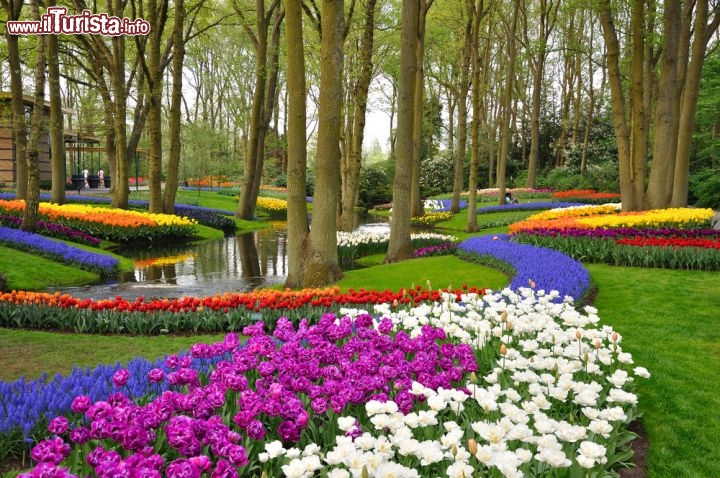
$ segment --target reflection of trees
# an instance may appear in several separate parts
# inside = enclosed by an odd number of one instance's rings
[[[223,240],[210,241],[194,244],[170,244],[143,250],[124,250],[123,255],[144,260],[143,264],[138,263],[134,272],[120,274],[119,282],[150,282],[177,285],[192,283],[197,284],[228,281],[240,283],[233,286],[243,290],[247,290],[276,282],[275,278],[287,275],[287,249],[285,228],[274,227],[258,232],[252,232],[224,238]],[[173,263],[152,264],[154,260],[187,254],[186,259]]]
[[[283,276],[287,275],[287,258],[286,243],[285,239],[286,235],[285,230],[269,229],[257,232],[260,246],[260,261],[263,275],[268,276]]]
[[[229,271],[230,265],[235,265],[235,253],[229,238],[226,238],[221,241],[210,241],[204,242],[195,246],[195,258],[193,270],[189,271],[195,278],[205,276],[224,277],[224,278],[236,276],[237,270]]]
[[[241,275],[245,280],[246,284],[243,288],[247,290],[258,288],[263,286],[265,281],[265,270],[261,271],[261,265],[256,244],[256,233],[246,233],[235,237],[237,247],[237,251],[241,265]]]
[[[162,267],[162,272],[166,283],[175,285],[177,284],[176,275],[176,264],[167,264]]]

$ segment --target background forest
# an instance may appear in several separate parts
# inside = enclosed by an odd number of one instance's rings
[[[623,203],[632,204],[627,190],[639,191],[634,208],[690,204],[720,208],[719,142],[720,124],[720,54],[717,47],[718,1],[600,1],[589,4],[565,0],[423,1],[417,3],[416,85],[413,95],[418,113],[413,121],[414,169],[412,199],[467,189],[471,179],[481,187],[519,187],[588,188],[623,192]],[[39,124],[38,128],[96,138],[107,151],[104,162],[116,185],[128,182],[137,147],[147,152],[139,167],[149,181],[151,210],[170,210],[176,187],[188,178],[223,177],[244,181],[237,215],[251,218],[260,183],[287,186],[288,60],[284,6],[278,1],[144,0],[85,2],[63,2],[71,14],[85,10],[150,21],[152,32],[148,36],[108,37],[85,35],[22,37],[7,35],[0,45],[0,91],[41,95],[72,111],[71,123]],[[390,202],[395,169],[402,3],[383,0],[349,0],[341,4],[342,66],[339,117],[343,215],[354,207]],[[313,193],[320,96],[321,34],[326,3],[304,2],[303,45],[307,97],[308,195]],[[2,20],[35,18],[56,2],[24,4],[18,0],[2,0]],[[28,174],[24,161],[17,161],[18,196],[25,197]],[[387,115],[387,132],[366,123],[366,112]],[[623,189],[622,161],[631,162],[634,186]],[[17,114],[13,128],[29,131],[32,118]],[[116,188],[114,205],[127,205],[126,188]],[[59,164],[63,163],[61,139],[52,150]],[[58,170],[56,183],[64,184],[72,171]],[[23,158],[25,145],[18,144],[17,155]],[[59,184],[54,198],[61,203]]]

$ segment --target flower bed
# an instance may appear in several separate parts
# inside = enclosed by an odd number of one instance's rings
[[[450,211],[446,212],[428,212],[421,216],[415,216],[411,217],[411,226],[432,227],[439,222],[446,221],[451,219],[453,215]]]
[[[610,214],[605,210],[605,206],[591,206],[582,208],[554,211],[551,216],[547,213],[534,215],[525,220],[512,225],[510,229],[510,233],[530,233],[537,229],[552,229],[561,230],[571,228],[598,229],[625,228],[666,228],[685,229],[706,228],[710,227],[714,212],[710,209],[676,208],[645,211],[623,212],[615,214]],[[584,213],[588,217],[578,217],[577,211]]]
[[[158,299],[145,301],[142,297],[132,301],[128,301],[119,296],[114,299],[102,300],[80,299],[67,294],[20,291],[0,293],[0,326],[92,333],[122,333],[152,335],[171,332],[206,332],[235,331],[262,318],[268,327],[272,328],[279,317],[285,316],[297,321],[303,317],[314,318],[318,312],[317,307],[332,308],[347,306],[366,308],[378,303],[416,303],[426,300],[437,300],[439,292],[419,287],[397,291],[380,291],[352,290],[341,294],[337,288],[307,289],[295,291],[262,290],[249,293],[228,293],[205,298],[187,297],[176,299]],[[465,288],[456,290],[455,295],[469,291]]]
[[[416,258],[449,255],[453,255],[457,249],[457,244],[453,242],[447,242],[437,245],[429,246],[417,249],[414,252],[414,257]]]
[[[189,218],[202,225],[221,230],[229,233],[235,231],[236,227],[235,221],[231,218],[226,216],[233,216],[232,211],[222,210],[182,204],[176,204],[174,210],[176,215]]]
[[[553,290],[558,291],[560,301],[565,297],[582,298],[588,289],[590,284],[589,273],[580,262],[560,252],[550,249],[511,242],[508,235],[488,235],[469,238],[458,245],[458,250],[470,254],[469,258],[491,265],[506,264],[505,269],[510,268],[508,272],[514,275],[510,285],[510,289],[530,286],[538,290],[548,291]]]
[[[552,189],[516,188],[509,188],[505,190],[508,191],[515,197],[519,199],[542,199],[551,197]],[[485,188],[477,191],[478,200],[482,202],[493,201],[497,201],[499,198],[499,188]]]
[[[553,199],[560,199],[564,201],[580,202],[590,204],[601,204],[611,202],[620,202],[621,195],[617,193],[599,192],[593,189],[589,189],[585,190],[570,190],[553,192],[552,195]]]
[[[385,253],[387,250],[390,234],[389,232],[374,232],[354,231],[352,232],[337,232],[338,255],[341,261],[350,261],[373,254]],[[440,244],[446,242],[457,242],[456,236],[431,233],[416,233],[411,235],[412,244],[415,249]]]
[[[179,368],[167,377],[172,390],[134,402],[123,393],[131,374],[116,372],[113,379],[119,390],[104,402],[75,398],[66,417],[52,419],[48,430],[56,436],[39,442],[30,453],[38,466],[24,476],[119,476],[269,476],[306,477],[318,473],[330,477],[371,476],[569,476],[603,476],[629,459],[627,424],[636,416],[635,378],[650,376],[643,367],[632,368],[632,357],[622,349],[622,337],[609,326],[601,326],[593,307],[578,312],[569,302],[553,303],[554,294],[525,289],[484,295],[443,296],[439,301],[396,312],[383,305],[375,310],[375,317],[363,313],[325,314],[316,324],[282,322],[269,334],[259,324],[242,331],[251,337],[243,348],[233,336],[219,344],[193,346],[193,357],[206,358],[227,354],[208,375]]]
[[[256,205],[257,209],[271,218],[278,219],[284,219],[287,215],[287,201],[283,199],[260,196],[257,199]]]
[[[574,257],[590,262],[635,267],[653,267],[679,269],[715,271],[720,270],[720,230],[682,230],[664,229],[648,230],[626,229],[568,229],[560,231],[552,229],[548,230],[536,229],[530,234],[519,233],[513,236],[516,241],[537,246],[552,248]]]
[[[558,208],[564,208],[581,206],[585,206],[586,204],[574,202],[532,202],[530,203],[511,204],[501,205],[485,206],[477,209],[477,214],[483,214],[500,212],[519,211],[525,211],[542,210]]]
[[[172,238],[189,238],[195,234],[195,221],[172,215],[147,213],[143,212],[95,207],[87,204],[73,204],[59,205],[47,203],[40,203],[39,213],[43,218],[84,232],[93,236],[116,242],[127,242],[139,240],[150,241]],[[24,200],[0,200],[0,213],[19,214],[24,208]]]
[[[613,214],[620,211],[620,204],[607,204],[605,205],[586,205],[554,208],[549,210],[534,214],[526,219],[529,221],[542,221],[560,218],[561,217],[576,217],[591,216],[605,214]]]
[[[96,247],[101,243],[101,240],[95,237],[78,230],[59,224],[42,221],[36,221],[37,232],[44,236],[48,236]],[[14,228],[19,228],[22,223],[22,218],[15,216],[0,216],[0,224]]]
[[[0,456],[22,456],[26,451],[27,443],[34,437],[49,437],[46,427],[53,418],[70,412],[73,398],[78,395],[86,396],[92,402],[106,399],[114,392],[113,375],[123,368],[130,372],[130,377],[123,387],[123,392],[129,399],[138,399],[149,396],[157,396],[170,389],[170,384],[161,380],[152,381],[147,378],[165,376],[174,370],[170,365],[182,363],[184,368],[207,373],[211,364],[218,360],[194,359],[186,352],[151,362],[142,357],[135,358],[126,364],[100,365],[94,368],[86,368],[74,367],[71,373],[66,376],[58,374],[51,378],[44,375],[36,380],[28,380],[21,378],[13,382],[0,381],[0,436]]]
[[[720,270],[720,252],[715,245],[720,237],[720,232],[708,228],[713,215],[711,209],[671,209],[629,213],[603,214],[602,206],[589,206],[585,208],[559,211],[552,215],[548,212],[535,215],[510,227],[516,241],[542,247],[553,248],[583,261],[605,263],[615,265],[700,270]],[[600,214],[580,218],[578,211],[582,213],[595,211]]]
[[[56,261],[76,266],[99,274],[104,277],[116,273],[118,268],[118,260],[108,255],[83,250],[53,239],[47,238],[40,235],[12,228],[0,227],[0,243],[4,244],[9,247],[50,258]]]
[[[231,231],[235,229],[235,223],[232,219],[224,216],[234,216],[234,211],[210,208],[187,204],[175,204],[175,215],[189,218],[203,225],[226,231]],[[68,196],[68,203],[110,205],[111,199],[107,197],[87,196]],[[128,200],[129,206],[147,210],[149,204],[147,200]],[[0,194],[0,199],[10,200],[15,199],[15,193],[11,194]],[[39,198],[44,201],[50,201],[50,194],[42,193]]]

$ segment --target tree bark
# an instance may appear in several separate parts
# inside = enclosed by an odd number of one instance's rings
[[[472,19],[471,44],[470,53],[472,69],[472,112],[473,116],[471,124],[471,161],[468,188],[468,213],[467,232],[474,232],[478,231],[477,218],[477,204],[478,172],[480,160],[480,124],[483,113],[481,109],[480,93],[483,86],[480,81],[481,63],[479,47],[479,32],[482,8],[482,0],[476,8],[474,4],[474,0],[469,0],[468,7],[468,16]]]
[[[340,229],[344,231],[351,231],[353,227],[354,209],[357,203],[356,199],[359,191],[359,177],[362,158],[362,144],[363,144],[369,86],[372,78],[372,58],[374,37],[376,0],[368,0],[366,7],[363,35],[360,46],[360,71],[354,86],[352,96],[354,100],[351,108],[353,121],[349,155],[344,158],[345,165],[344,169],[342,191],[342,202],[340,220]]]
[[[167,214],[173,214],[178,185],[179,167],[181,156],[181,112],[183,77],[183,67],[185,55],[185,41],[183,37],[183,27],[186,14],[184,0],[175,0],[175,15],[172,34],[172,88],[169,118],[169,137],[170,141],[165,189],[163,193],[163,212]]]
[[[689,168],[691,144],[702,72],[708,41],[718,28],[720,16],[716,8],[712,24],[708,25],[708,0],[698,0],[696,10],[692,52],[682,95],[675,169],[673,180],[673,194],[671,200],[671,207],[682,207],[687,205]]]
[[[268,34],[270,19],[275,8],[275,3],[267,13],[265,10],[265,0],[255,0],[255,32],[251,31],[249,27],[245,28],[255,47],[256,59],[255,80],[250,127],[250,136],[245,159],[244,172],[236,217],[246,220],[253,220],[257,197],[255,190],[256,175],[262,177],[262,161],[258,159],[260,155],[264,158],[264,142],[267,126],[265,122],[265,108],[268,80]],[[236,11],[242,16],[241,12],[236,5]]]
[[[473,49],[473,24],[474,18],[473,14],[474,10],[472,0],[466,0],[466,13],[467,17],[465,27],[464,41],[461,60],[461,66],[458,96],[458,113],[457,146],[455,154],[455,158],[453,186],[453,194],[451,204],[451,212],[456,213],[460,211],[460,200],[464,184],[464,167],[466,156],[467,144],[467,97],[470,85],[470,81],[471,61]]]
[[[390,238],[385,263],[392,263],[411,258],[413,252],[410,235],[411,206],[409,193],[413,163],[413,131],[416,71],[416,46],[418,35],[418,25],[420,4],[419,0],[402,0],[402,23],[400,47],[400,69],[398,93],[398,100],[395,173],[393,183],[393,203]]]
[[[26,152],[27,144],[25,112],[23,96],[22,71],[19,46],[19,36],[11,35],[5,27],[5,37],[7,41],[8,55],[8,63],[10,74],[11,101],[13,136],[15,148],[14,158],[15,164],[15,175],[16,195],[17,199],[25,199],[27,195],[27,185],[28,181],[27,172]],[[19,20],[23,4],[23,0],[0,0],[9,20]]]
[[[42,133],[45,114],[45,104],[44,95],[46,79],[45,75],[46,59],[46,37],[39,34],[36,38],[36,52],[34,98],[30,129],[25,159],[27,166],[27,194],[21,227],[24,231],[32,231],[36,229],[36,225],[39,215],[39,197],[40,193],[38,160],[39,152],[39,140]],[[39,9],[37,2],[32,2],[30,6],[33,20],[40,21]]]
[[[659,80],[655,111],[654,125],[655,137],[653,147],[653,162],[650,174],[645,201],[649,209],[657,209],[669,206],[671,198],[677,146],[680,106],[678,86],[678,81],[680,36],[681,4],[680,0],[665,0],[664,4],[663,25],[663,44],[660,65]]]
[[[306,196],[306,93],[305,70],[302,27],[302,0],[285,0],[287,67],[288,110],[287,115],[287,173],[288,195],[287,230],[288,270],[285,287],[298,288],[303,286],[303,275],[309,229],[308,224]]]
[[[627,211],[638,210],[642,205],[642,195],[637,193],[638,186],[644,187],[644,156],[638,159],[636,154],[642,152],[642,144],[631,145],[630,136],[631,132],[626,119],[625,97],[622,85],[622,75],[620,69],[620,50],[617,34],[611,12],[610,0],[601,0],[599,4],[600,10],[600,19],[603,31],[603,35],[607,49],[607,60],[608,80],[610,84],[613,122],[617,142],[620,173],[620,186],[623,210]],[[634,24],[632,39],[633,43],[633,58],[632,65],[634,94],[631,94],[631,107],[633,111],[633,144],[637,137],[644,137],[644,131],[639,134],[635,130],[635,124],[639,130],[643,128],[640,119],[644,119],[642,92],[637,90],[642,88],[642,75],[637,70],[642,67],[643,53],[643,39],[637,37],[637,9],[642,10],[642,0],[633,0]],[[642,168],[638,165],[638,161],[643,162]]]
[[[282,23],[284,16],[284,10],[276,9],[273,18],[273,27],[271,39],[269,46],[269,54],[270,52],[267,81],[267,90],[265,97],[262,114],[262,121],[258,138],[258,146],[255,169],[260,173],[255,175],[252,185],[252,197],[253,211],[258,197],[262,179],[262,175],[266,153],[266,144],[267,136],[270,124],[276,104],[278,85],[280,37]]]
[[[537,40],[539,49],[530,60],[532,75],[531,120],[531,141],[528,165],[527,187],[535,189],[537,180],[537,167],[539,156],[540,132],[540,117],[545,63],[548,53],[548,42],[556,21],[559,1],[555,2],[551,0],[540,0],[540,5]],[[526,27],[525,32],[527,44],[530,44]]]
[[[255,204],[252,195],[254,178],[256,174],[262,174],[262,171],[257,171],[257,158],[259,146],[260,127],[262,120],[262,112],[266,90],[267,78],[267,34],[268,26],[265,20],[265,9],[263,0],[256,0],[256,30],[255,49],[256,57],[255,82],[251,115],[249,144],[246,153],[243,177],[236,217],[246,220],[252,220],[254,216]]]
[[[47,51],[48,77],[50,100],[50,129],[51,175],[51,203],[61,204],[65,203],[65,184],[66,176],[63,120],[58,50],[58,39],[56,35],[49,35],[47,39]],[[55,0],[50,0],[47,6],[52,6],[56,4]]]
[[[506,170],[507,160],[510,152],[511,126],[510,122],[515,78],[515,62],[517,54],[517,46],[516,33],[518,18],[520,0],[515,0],[514,4],[512,17],[508,32],[507,39],[508,44],[507,59],[506,82],[503,101],[503,108],[501,130],[501,147],[498,161],[497,178],[497,185],[499,189],[499,204],[505,204],[506,179]]]
[[[144,52],[147,56],[147,63],[141,54],[145,74],[149,107],[146,127],[149,141],[148,156],[148,178],[149,212],[154,213],[159,213],[163,211],[161,184],[162,168],[162,87],[164,67],[161,62],[161,47],[162,37],[167,18],[168,0],[148,0],[147,19],[151,26],[151,30],[146,43],[146,48]]]
[[[315,173],[315,191],[313,203],[313,217],[307,262],[303,274],[305,287],[315,287],[330,284],[342,277],[337,250],[337,201],[339,196],[340,170],[340,151],[339,147],[341,116],[344,29],[344,0],[323,0],[322,31],[320,59],[320,83],[317,153]]]
[[[420,174],[422,157],[421,156],[421,145],[422,125],[424,98],[424,62],[426,19],[429,8],[432,6],[433,0],[421,0],[418,12],[419,17],[418,20],[417,41],[415,45],[415,59],[416,65],[414,91],[413,144],[413,157],[410,194],[411,216],[421,216],[425,213],[420,195]]]

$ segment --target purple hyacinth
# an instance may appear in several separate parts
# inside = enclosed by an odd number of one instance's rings
[[[515,270],[515,274],[509,287],[514,290],[521,287],[528,287],[531,280],[537,288],[547,291],[556,290],[560,295],[559,301],[565,296],[581,298],[589,287],[590,281],[589,273],[580,262],[566,255],[554,250],[511,242],[508,235],[484,235],[470,238],[461,243],[458,248],[464,251],[482,256],[489,256],[506,263]]]
[[[114,274],[118,267],[118,260],[107,255],[88,251],[71,246],[59,241],[24,231],[0,226],[0,243],[4,243],[11,247],[20,249],[33,251],[66,262],[76,264],[84,268],[93,270],[105,275]]]

